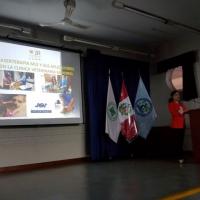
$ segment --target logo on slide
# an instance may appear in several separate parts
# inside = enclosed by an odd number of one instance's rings
[[[32,110],[31,109],[31,113],[52,113],[52,110],[48,110],[44,108],[46,108],[48,104],[46,103],[37,103],[34,107],[36,108]]]
[[[34,106],[37,108],[45,108],[47,105],[47,103],[38,103]]]
[[[29,52],[29,59],[32,60],[37,60],[37,61],[41,59],[41,54],[40,50],[30,49]]]

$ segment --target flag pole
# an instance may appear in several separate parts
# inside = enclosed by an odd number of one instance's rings
[[[121,71],[122,79],[124,78],[124,73],[122,72]]]
[[[140,68],[138,68],[139,80],[141,77]]]

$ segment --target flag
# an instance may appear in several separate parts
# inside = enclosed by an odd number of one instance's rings
[[[131,142],[137,135],[137,129],[135,119],[134,113],[135,114],[130,101],[126,88],[124,80],[123,79],[122,85],[120,97],[120,101],[118,107],[118,111],[119,119],[121,126],[121,132],[122,134],[128,142]]]
[[[141,78],[140,76],[140,78],[137,90],[136,97],[134,105],[134,109],[136,113],[136,121],[138,129],[138,134],[142,137],[146,139],[152,126],[157,116],[156,112],[153,106],[151,99],[149,95]]]
[[[113,91],[110,79],[110,76],[109,78],[109,82],[108,87],[107,98],[106,115],[106,129],[105,131],[114,142],[117,143],[120,131],[120,123],[119,123],[117,107]]]

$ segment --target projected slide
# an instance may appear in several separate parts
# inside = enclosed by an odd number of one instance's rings
[[[11,125],[46,124],[80,123],[82,122],[82,111],[80,71],[80,55],[76,53],[48,49],[10,43],[0,41],[0,125]]]

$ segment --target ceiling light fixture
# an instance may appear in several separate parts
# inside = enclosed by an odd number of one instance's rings
[[[85,40],[78,38],[73,37],[65,35],[64,34],[63,40],[67,42],[76,42],[85,44],[95,46],[106,48],[111,48],[111,46],[104,44],[102,44],[97,42],[86,40]]]
[[[169,21],[168,20],[164,18],[159,16],[146,11],[144,11],[140,9],[133,7],[123,3],[123,2],[116,0],[114,0],[112,4],[113,6],[114,7],[119,9],[123,9],[128,11],[133,12],[139,15],[141,15],[145,17],[151,18],[165,24]]]
[[[118,51],[134,54],[144,56],[148,56],[153,57],[154,55],[152,54],[140,51],[137,51],[135,50],[122,48],[114,45],[109,45],[93,41],[91,41],[79,38],[73,37],[66,35],[63,36],[63,41],[68,42],[76,42],[82,44],[90,45],[103,48],[109,49],[113,51]]]
[[[14,25],[8,24],[0,23],[0,27],[13,30],[16,31],[17,31],[24,34],[31,35],[32,34],[32,30],[29,28],[22,27]]]
[[[165,18],[161,16],[157,15],[153,13],[148,12],[132,6],[126,4],[121,1],[115,0],[112,3],[113,7],[135,13],[142,16],[147,17],[160,22],[164,24],[175,26],[186,29],[193,32],[200,34],[200,29],[194,27],[181,23],[174,21],[170,19]]]

